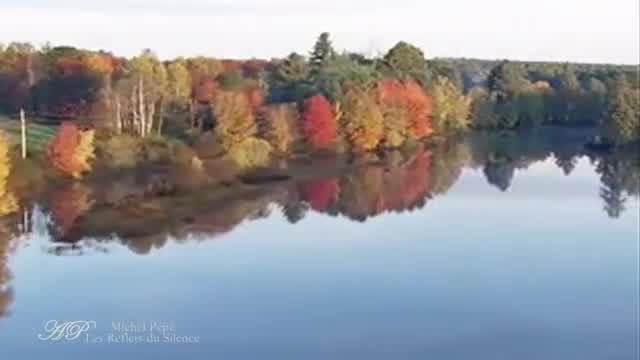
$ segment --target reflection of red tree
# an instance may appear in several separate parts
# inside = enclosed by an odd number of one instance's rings
[[[319,211],[327,210],[330,206],[334,204],[338,197],[340,189],[338,179],[330,179],[328,180],[312,181],[304,183],[300,186],[301,197],[304,201],[308,202],[312,209]]]
[[[411,163],[406,167],[407,175],[402,198],[406,209],[411,209],[425,199],[429,195],[430,189],[431,152],[419,152]]]
[[[400,212],[422,207],[430,193],[431,154],[427,152],[418,152],[406,165],[387,168],[380,166],[372,166],[361,168],[341,180],[340,204],[339,208],[341,212],[350,218],[362,221],[371,216],[375,216],[390,211]],[[327,208],[325,207],[313,208],[319,212]]]
[[[60,236],[64,237],[71,229],[79,217],[91,208],[92,203],[91,196],[91,191],[88,187],[77,184],[60,190],[53,193],[50,199],[50,206],[52,214],[58,228]]]

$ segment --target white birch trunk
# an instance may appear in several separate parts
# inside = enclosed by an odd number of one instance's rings
[[[27,147],[26,126],[26,119],[24,109],[20,110],[21,132],[21,136],[22,154],[22,158],[25,159],[27,158]]]
[[[121,113],[121,106],[120,99],[119,95],[116,95],[115,104],[116,125],[116,133],[118,134],[122,134],[122,129],[123,127]]]
[[[142,77],[140,77],[138,87],[138,104],[139,108],[140,126],[140,136],[145,137],[146,135],[147,121],[145,109],[144,88],[144,83]]]
[[[148,106],[148,110],[147,127],[145,131],[145,135],[151,134],[153,128],[155,113],[156,106],[155,103],[151,102]]]
[[[130,106],[132,115],[132,119],[131,128],[136,132],[134,133],[139,133],[139,128],[140,130],[139,123],[139,116],[137,111],[137,107],[136,96],[137,89],[135,86],[132,91],[131,98],[131,102]]]

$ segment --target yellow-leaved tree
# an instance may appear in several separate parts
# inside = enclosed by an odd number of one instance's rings
[[[15,196],[11,193],[7,187],[8,183],[8,179],[12,168],[10,152],[10,145],[8,137],[4,132],[0,130],[0,216],[8,215],[18,210],[18,204]]]
[[[268,165],[270,158],[270,154],[272,150],[271,145],[265,140],[255,137],[251,137],[234,146],[230,149],[229,154],[234,161],[239,167],[244,169],[264,166]]]
[[[376,149],[381,142],[384,136],[385,117],[376,100],[376,95],[370,90],[356,87],[349,90],[346,96],[342,109],[344,113],[341,120],[349,141],[357,151],[371,151]]]
[[[298,122],[300,115],[295,104],[279,104],[267,106],[264,112],[264,135],[274,149],[280,153],[285,154],[289,152],[292,145],[299,136]]]
[[[272,148],[268,142],[257,137],[257,126],[251,105],[246,94],[236,92],[224,91],[218,93],[214,100],[213,109],[217,122],[215,132],[218,141],[222,147],[240,168],[249,168],[259,166],[263,166],[268,163]]]
[[[438,77],[432,91],[435,106],[435,110],[433,120],[433,124],[436,132],[442,134],[466,131],[471,127],[471,105],[472,101],[470,97],[464,95],[460,89],[450,80],[444,77]]]
[[[250,104],[246,95],[242,93],[235,92],[221,91],[215,97],[213,106],[213,110],[217,122],[215,132],[220,143],[225,151],[229,151],[233,146],[242,142],[248,138],[256,135],[257,131],[257,125]]]

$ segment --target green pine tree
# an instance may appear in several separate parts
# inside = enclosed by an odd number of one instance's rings
[[[315,44],[312,52],[309,59],[309,62],[312,76],[317,74],[328,64],[331,59],[335,57],[335,51],[332,45],[330,38],[330,34],[324,31],[319,37]]]

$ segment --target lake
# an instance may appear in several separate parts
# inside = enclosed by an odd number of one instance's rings
[[[584,153],[582,144],[538,135],[508,137],[482,136],[414,154],[389,156],[383,163],[356,168],[337,176],[318,176],[294,182],[248,188],[245,194],[218,202],[190,202],[170,198],[170,217],[162,217],[154,204],[122,212],[94,205],[83,188],[73,187],[57,197],[64,200],[27,205],[21,214],[3,220],[0,242],[0,346],[3,359],[166,359],[576,359],[638,359],[638,182],[640,171],[637,153],[598,155]]]

